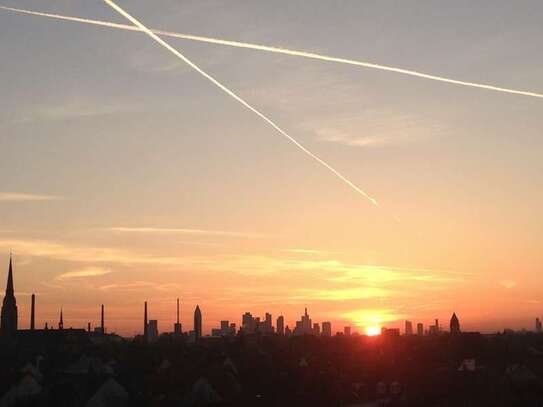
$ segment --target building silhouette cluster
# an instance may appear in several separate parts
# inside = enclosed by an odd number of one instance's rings
[[[234,336],[240,334],[256,334],[267,335],[272,334],[286,336],[302,336],[307,335],[329,337],[333,337],[332,325],[330,321],[325,321],[321,323],[313,322],[306,307],[304,313],[296,323],[292,330],[286,323],[283,314],[277,317],[275,326],[273,325],[271,313],[266,313],[264,319],[254,316],[249,312],[245,312],[241,318],[241,325],[238,330],[236,324],[227,320],[220,321],[220,327],[211,329],[211,337]],[[12,256],[10,255],[6,288],[1,311],[1,318],[0,335],[4,337],[14,337],[18,331],[18,313],[15,295]],[[180,301],[177,297],[176,306],[176,321],[173,326],[172,335],[185,335],[191,340],[197,341],[203,337],[202,326],[202,312],[198,304],[194,310],[193,323],[193,329],[185,333],[179,318],[180,310]],[[151,342],[156,341],[160,335],[158,319],[148,319],[148,302],[144,302],[143,332],[142,339]],[[442,331],[437,318],[434,323],[425,331],[422,323],[417,323],[416,332],[417,336],[430,335],[439,335]],[[87,333],[106,335],[104,303],[100,305],[100,325],[92,331],[90,321],[87,326]],[[30,331],[36,331],[35,318],[36,295],[32,293],[31,300]],[[450,321],[450,334],[457,334],[461,332],[459,319],[454,312]],[[387,336],[400,336],[400,330],[396,328],[381,327],[381,334]],[[407,337],[415,334],[412,321],[406,319],[404,333]],[[351,326],[345,326],[341,332],[337,332],[335,335],[352,336]],[[63,310],[61,306],[59,317],[58,330],[64,330]],[[541,332],[541,321],[537,317],[535,325],[536,332]],[[49,331],[53,328],[46,322],[43,331]]]

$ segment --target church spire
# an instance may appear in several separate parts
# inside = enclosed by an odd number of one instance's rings
[[[16,299],[14,295],[13,270],[11,252],[10,257],[7,282],[5,295],[3,300],[0,318],[0,333],[4,336],[14,336],[17,330],[17,312]]]
[[[14,293],[13,275],[12,266],[12,256],[10,252],[9,266],[8,277],[6,289],[6,296],[15,294]]]
[[[63,330],[63,313],[62,308],[61,306],[60,313],[60,319],[58,327],[59,327],[59,330]]]

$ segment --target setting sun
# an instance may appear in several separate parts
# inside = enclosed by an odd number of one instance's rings
[[[366,329],[366,334],[369,336],[375,336],[380,335],[380,328],[376,326],[371,326]]]

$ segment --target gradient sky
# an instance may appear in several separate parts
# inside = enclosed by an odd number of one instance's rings
[[[225,318],[239,324],[243,312],[283,314],[291,327],[307,305],[314,321],[332,320],[334,332],[349,323],[362,332],[369,326],[402,326],[404,318],[427,324],[438,318],[445,323],[455,310],[465,329],[490,330],[531,327],[534,317],[542,315],[543,286],[542,100],[446,84],[391,73],[279,55],[172,39],[168,41],[376,198],[382,204],[378,209],[270,129],[267,125],[143,34],[0,11],[0,284],[4,285],[10,248],[13,252],[20,327],[29,327],[29,293],[37,293],[37,325],[56,323],[63,305],[65,326],[81,327],[99,320],[99,304],[106,304],[107,328],[128,336],[141,331],[144,299],[149,302],[150,318],[159,320],[159,330],[173,330],[176,297],[181,297],[183,329],[192,329],[192,313],[197,303],[202,308],[205,332]],[[123,0],[117,3],[152,28],[294,48],[423,71],[452,78],[538,92],[543,92],[541,1],[294,1]],[[126,23],[100,0],[3,0],[5,6]]]

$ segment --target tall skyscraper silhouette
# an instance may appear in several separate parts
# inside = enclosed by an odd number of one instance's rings
[[[13,270],[12,267],[12,258],[10,253],[9,266],[7,284],[1,311],[0,331],[3,336],[14,336],[17,330],[17,320],[18,322],[16,299],[14,295]]]
[[[282,315],[277,318],[276,326],[276,330],[277,334],[282,335],[284,335],[284,318]]]
[[[30,326],[30,330],[35,330],[35,294],[32,294],[31,299],[31,311]]]
[[[182,333],[182,329],[180,321],[179,304],[179,298],[177,298],[177,317],[176,322],[174,325],[174,332],[176,335],[180,335]]]
[[[451,334],[456,334],[460,333],[460,324],[458,319],[455,313],[453,313],[453,314],[450,321],[450,330]]]
[[[199,307],[197,304],[194,314],[194,332],[195,338],[196,340],[202,337],[202,315]]]

